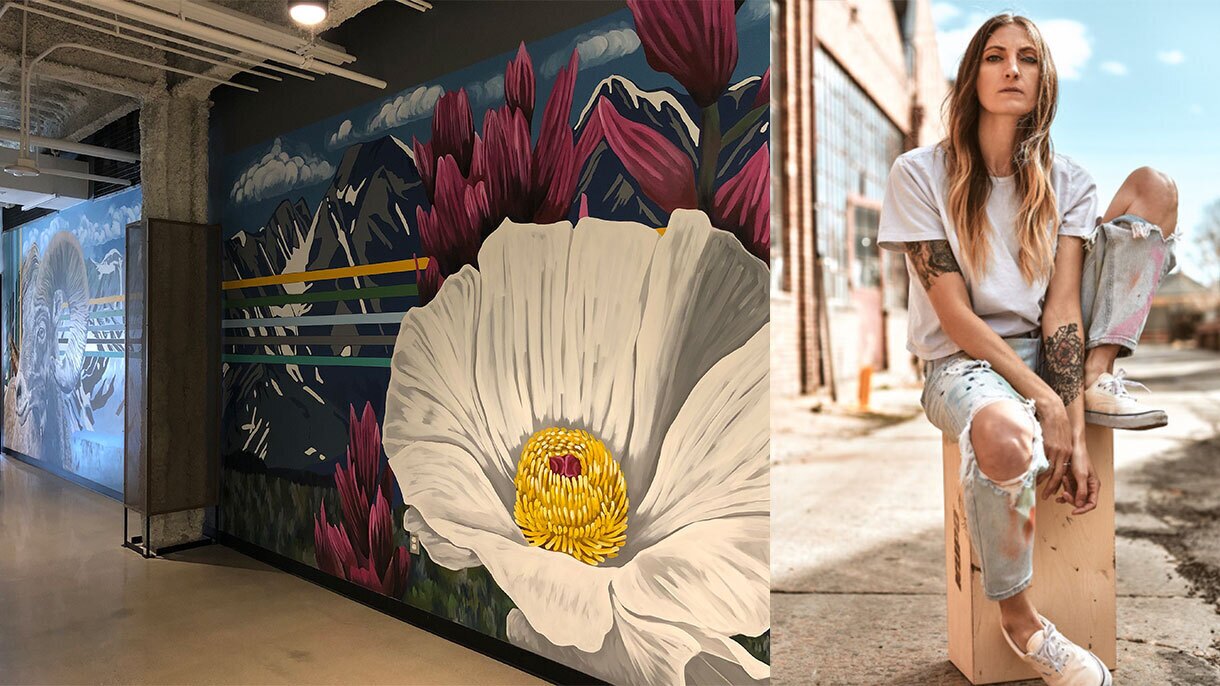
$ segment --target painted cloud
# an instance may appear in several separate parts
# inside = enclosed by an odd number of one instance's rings
[[[328,180],[335,171],[329,162],[308,153],[290,155],[284,148],[280,138],[276,138],[270,150],[241,174],[231,189],[230,196],[236,203],[252,202],[284,193],[290,190]]]
[[[625,23],[578,36],[574,46],[579,55],[579,61],[583,69],[606,63],[637,51],[640,46],[639,37],[629,25]],[[541,66],[541,74],[546,78],[553,78],[562,67],[567,64],[572,48],[568,47],[553,54]]]

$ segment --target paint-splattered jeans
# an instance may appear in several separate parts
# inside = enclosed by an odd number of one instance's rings
[[[979,557],[985,593],[990,600],[1004,600],[1028,588],[1033,574],[1033,541],[1037,476],[1050,466],[1044,452],[1041,426],[1035,418],[1033,402],[1024,398],[985,361],[971,359],[965,352],[925,362],[925,383],[921,403],[929,420],[946,434],[957,437],[962,458],[960,476],[963,487],[963,503],[974,549]],[[1098,226],[1088,240],[1081,287],[1083,320],[1087,348],[1105,344],[1120,344],[1120,357],[1133,353],[1149,311],[1152,296],[1163,275],[1173,268],[1172,238],[1166,242],[1159,228],[1133,215],[1125,215]],[[970,427],[976,413],[987,405],[1000,400],[1014,400],[1026,408],[1033,433],[1031,462],[1025,474],[1007,481],[995,482],[980,470],[970,438]],[[1004,339],[1031,369],[1038,369],[1041,345],[1039,330],[1032,331],[1027,336]]]

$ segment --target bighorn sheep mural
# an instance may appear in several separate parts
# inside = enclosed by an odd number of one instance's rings
[[[41,259],[36,245],[31,246],[24,257],[21,269],[20,302],[22,316],[15,402],[17,417],[27,430],[40,453],[36,457],[61,464],[70,451],[72,433],[83,426],[81,404],[77,398],[86,348],[89,300],[89,280],[83,251],[76,237],[62,230],[51,238]]]

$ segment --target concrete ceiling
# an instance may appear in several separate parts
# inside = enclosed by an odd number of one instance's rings
[[[31,130],[36,135],[77,141],[140,106],[141,100],[169,92],[205,99],[214,87],[229,88],[212,82],[77,49],[65,48],[56,50],[37,67],[31,91]],[[75,42],[155,63],[226,79],[234,76],[236,69],[217,66],[46,17],[30,14],[26,36],[26,54],[32,58],[57,43]],[[20,129],[20,73],[23,12],[14,6],[0,17],[0,128]],[[253,19],[274,24],[305,39],[311,35],[293,23],[287,14],[287,0],[214,0],[210,3],[243,13]],[[331,0],[329,18],[318,28],[318,32],[335,27],[380,0]],[[32,1],[31,7],[99,26],[96,22]],[[87,0],[56,0],[59,4],[99,14]],[[270,82],[245,74],[233,80],[252,86]],[[88,87],[92,85],[126,94],[122,95]],[[167,43],[145,36],[140,37],[158,44]],[[187,47],[175,45],[177,49],[192,51]],[[348,67],[360,70],[357,62]],[[0,6],[11,1],[0,0]]]

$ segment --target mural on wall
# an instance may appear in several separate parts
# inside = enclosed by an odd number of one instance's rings
[[[767,1],[630,2],[628,9],[281,137],[226,159],[225,399],[222,527],[233,534],[363,586],[615,683],[757,683],[769,680],[768,279],[769,223],[769,11]]]
[[[126,225],[141,218],[141,195],[138,187],[75,206],[4,232],[4,310],[4,447],[46,464],[50,469],[67,471],[116,492],[123,491],[124,271]]]

